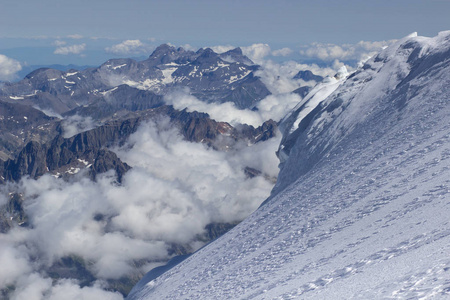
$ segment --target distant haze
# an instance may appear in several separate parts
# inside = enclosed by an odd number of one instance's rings
[[[450,1],[430,1],[408,0],[370,2],[353,0],[349,1],[286,1],[251,0],[247,1],[149,1],[137,0],[132,2],[115,0],[86,1],[48,0],[38,1],[25,0],[21,1],[3,1],[0,5],[0,53],[25,64],[62,64],[97,65],[111,57],[136,57],[148,55],[155,46],[167,42],[194,48],[219,45],[246,46],[258,43],[267,44],[272,48],[274,57],[308,58],[299,54],[301,47],[315,42],[322,43],[356,44],[361,41],[385,41],[401,37],[415,31],[424,36],[433,36],[438,32],[450,28],[448,13],[450,9]]]

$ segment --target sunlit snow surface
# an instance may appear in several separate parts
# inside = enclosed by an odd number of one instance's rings
[[[410,36],[398,42],[367,62],[363,69],[351,76],[313,111],[308,122],[292,133],[287,125],[284,142],[289,141],[288,135],[295,133],[295,139],[290,138],[289,152],[280,174],[279,183],[271,199],[232,231],[196,253],[176,267],[137,290],[128,299],[409,299],[450,298],[450,32],[444,32],[433,38]]]

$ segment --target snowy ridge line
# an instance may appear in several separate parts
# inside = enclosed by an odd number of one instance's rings
[[[403,98],[402,91],[410,85],[409,81],[411,68],[416,71],[421,69],[417,66],[411,66],[412,63],[421,64],[423,55],[430,55],[429,62],[433,63],[435,52],[440,50],[444,53],[450,46],[449,35],[444,32],[433,38],[417,37],[416,33],[407,36],[369,60],[359,69],[350,76],[328,97],[318,103],[314,110],[308,110],[308,114],[302,114],[304,107],[300,108],[283,121],[280,127],[283,133],[283,138],[278,153],[281,165],[280,177],[283,177],[283,166],[287,161],[294,143],[301,143],[305,145],[313,145],[307,149],[301,150],[313,153],[315,157],[309,157],[298,171],[290,170],[290,164],[284,172],[295,172],[299,174],[308,171],[316,161],[353,130],[376,110],[380,101],[392,102],[391,97],[396,99],[398,105],[402,105]],[[274,194],[293,181],[288,179],[296,177],[290,175],[278,182],[274,190]],[[396,90],[397,94],[389,95]],[[299,114],[300,121],[296,119]],[[421,53],[422,57],[416,54]]]
[[[450,292],[450,223],[448,219],[450,208],[450,93],[450,30],[431,39],[410,35],[371,59],[359,70],[350,76],[300,122],[297,129],[286,125],[282,144],[285,157],[275,192],[269,201],[231,231],[137,291],[128,299],[289,299],[296,298],[319,299],[440,298],[448,297]],[[297,118],[290,118],[292,126]],[[302,104],[296,112],[301,113]]]

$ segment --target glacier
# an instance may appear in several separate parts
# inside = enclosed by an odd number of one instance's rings
[[[330,94],[311,105],[298,105],[282,122],[283,137],[278,152],[281,159],[278,181],[271,195],[260,208],[229,232],[153,280],[142,280],[132,291],[127,299],[401,299],[450,298],[450,30],[431,38],[411,34],[385,49],[367,61],[338,85]]]

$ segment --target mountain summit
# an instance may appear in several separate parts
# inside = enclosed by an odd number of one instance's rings
[[[281,168],[277,184],[270,199],[248,218],[228,233],[152,281],[139,283],[127,299],[284,299],[300,298],[317,299],[359,299],[448,297],[450,269],[450,226],[448,221],[450,192],[450,30],[431,39],[413,34],[400,40],[371,59],[350,76],[327,78],[312,90],[284,120],[282,126],[284,136],[279,149]]]

